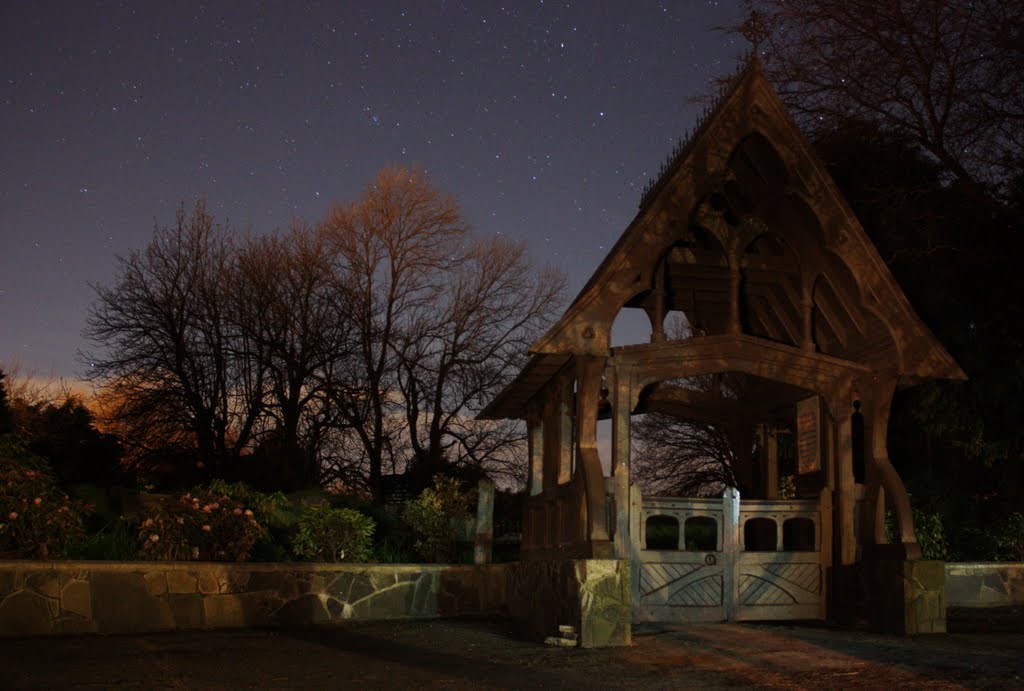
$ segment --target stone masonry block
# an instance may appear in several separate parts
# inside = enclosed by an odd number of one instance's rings
[[[91,588],[89,582],[82,580],[72,580],[63,587],[61,594],[61,607],[65,613],[71,613],[82,617],[86,619],[92,619]]]
[[[48,599],[32,590],[22,589],[7,596],[0,604],[0,632],[4,635],[35,635],[51,633],[54,629],[54,619],[51,615]]]

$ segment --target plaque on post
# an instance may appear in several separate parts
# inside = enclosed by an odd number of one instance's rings
[[[796,428],[797,432],[796,446],[798,474],[802,475],[819,471],[821,467],[820,418],[820,404],[817,395],[797,402]]]

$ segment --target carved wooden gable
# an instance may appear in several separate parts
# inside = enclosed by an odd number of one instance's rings
[[[728,87],[691,136],[675,153],[659,178],[644,195],[638,214],[558,323],[532,346],[532,353],[608,355],[611,324],[623,307],[643,308],[659,320],[665,311],[681,310],[696,334],[740,333],[816,351],[900,375],[905,382],[925,378],[964,378],[963,372],[918,317],[851,210],[766,79],[757,60],[752,60]]]

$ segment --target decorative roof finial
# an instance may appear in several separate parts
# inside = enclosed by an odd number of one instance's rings
[[[765,43],[771,34],[771,25],[770,18],[765,13],[755,9],[751,9],[747,13],[745,18],[738,28],[739,32],[751,45],[756,60],[760,54],[760,46]]]

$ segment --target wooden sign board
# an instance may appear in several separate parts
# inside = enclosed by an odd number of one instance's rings
[[[821,442],[820,405],[818,396],[814,396],[797,402],[796,428],[797,474],[804,474],[816,472],[821,469]]]

